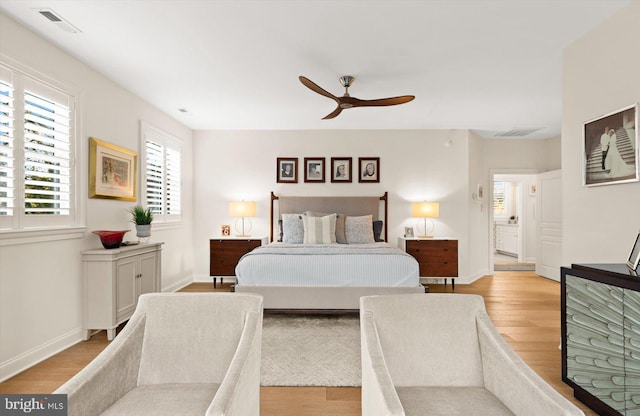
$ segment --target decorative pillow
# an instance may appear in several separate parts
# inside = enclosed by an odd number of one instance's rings
[[[336,214],[336,221],[335,232],[336,242],[340,244],[347,244],[347,241],[345,231],[345,220],[346,216],[343,214]],[[312,217],[321,217],[329,215],[329,213],[323,213],[311,211],[307,211],[303,214]]]
[[[363,244],[374,243],[372,214],[365,216],[361,216],[357,217],[347,216],[345,220],[345,232],[348,245],[349,244]]]
[[[336,237],[335,233],[336,223],[336,213],[321,217],[316,217],[305,215],[303,215],[304,238],[303,241],[304,244],[331,244],[336,243]]]
[[[284,241],[283,240],[283,222],[281,218],[280,220],[278,220],[279,237],[277,241],[280,242]]]
[[[379,220],[375,221],[373,221],[373,233],[375,242],[381,242],[385,241],[381,238],[381,234],[383,227],[383,221]]]
[[[284,243],[297,244],[302,244],[304,237],[304,229],[303,222],[301,214],[282,214],[282,225],[283,235],[282,240]]]

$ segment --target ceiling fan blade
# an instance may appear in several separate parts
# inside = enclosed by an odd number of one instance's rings
[[[325,96],[334,100],[337,102],[339,102],[338,98],[332,94],[325,90],[320,87],[307,78],[303,76],[299,76],[299,79],[303,85],[315,92],[321,95]]]
[[[342,109],[339,105],[333,112],[322,118],[325,119],[330,119],[334,118],[342,112]]]
[[[353,100],[352,104],[354,107],[371,106],[389,106],[403,104],[414,100],[415,96],[411,95],[407,95],[403,96],[378,99],[366,100],[357,99]]]

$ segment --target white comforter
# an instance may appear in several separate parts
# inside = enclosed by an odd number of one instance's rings
[[[386,243],[362,244],[352,245],[345,244],[313,245],[272,243],[257,248],[242,257],[236,268],[237,284],[242,285],[324,286],[385,287],[419,287],[419,269],[417,260],[403,251]]]

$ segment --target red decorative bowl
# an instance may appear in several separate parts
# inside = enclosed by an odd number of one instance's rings
[[[125,233],[129,232],[129,230],[120,231],[99,230],[91,232],[98,235],[102,244],[105,249],[110,249],[119,248],[122,242]]]

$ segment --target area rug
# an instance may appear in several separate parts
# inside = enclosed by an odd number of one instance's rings
[[[265,314],[263,320],[262,363],[261,370],[261,385],[266,386],[361,386],[361,380],[359,316],[355,315],[311,315]]]

